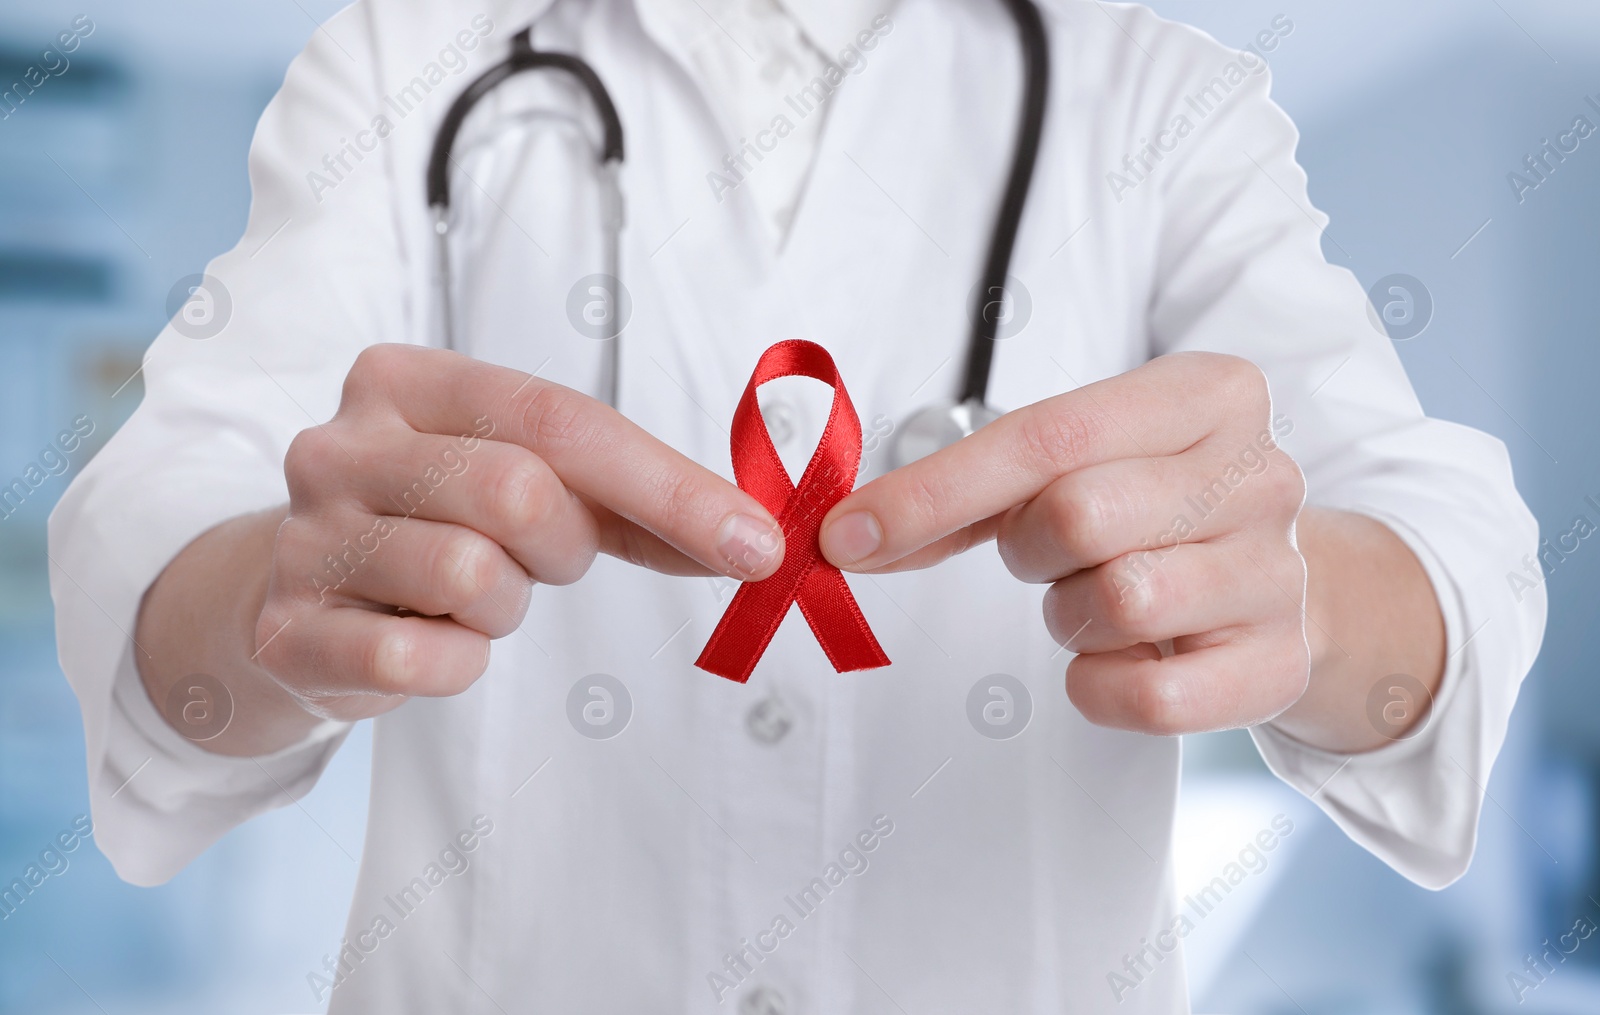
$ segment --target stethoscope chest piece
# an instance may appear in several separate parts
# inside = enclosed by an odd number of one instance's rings
[[[892,446],[893,468],[902,467],[950,446],[999,418],[1003,414],[978,400],[968,400],[959,403],[930,405],[913,415],[902,427]]]

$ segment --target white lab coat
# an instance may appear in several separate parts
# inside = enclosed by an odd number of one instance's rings
[[[605,558],[576,586],[538,589],[522,631],[495,644],[488,674],[459,698],[413,701],[376,721],[369,834],[350,920],[351,972],[332,997],[334,1012],[651,1011],[925,1012],[1184,1012],[1182,957],[1162,961],[1118,1002],[1109,975],[1174,924],[1171,841],[1180,743],[1092,727],[1065,699],[1061,652],[1041,623],[1041,589],[1014,581],[988,545],[928,571],[850,581],[893,667],[838,676],[794,610],[747,687],[709,676],[691,665],[726,604],[730,583],[662,576]],[[1418,553],[1441,597],[1452,655],[1435,715],[1423,735],[1354,759],[1310,750],[1267,725],[1254,736],[1272,769],[1323,807],[1352,837],[1421,885],[1444,886],[1467,866],[1488,772],[1543,628],[1542,592],[1514,602],[1503,578],[1537,542],[1498,440],[1424,415],[1354,276],[1325,263],[1291,124],[1252,73],[1121,200],[1108,179],[1236,57],[1207,37],[1138,8],[1057,1],[1046,6],[1056,66],[1043,151],[1013,270],[1031,296],[1031,319],[999,348],[991,402],[1013,409],[1185,348],[1234,352],[1264,368],[1314,502],[1382,518]],[[68,490],[50,523],[62,664],[83,706],[96,840],[126,880],[161,883],[238,822],[308,791],[343,738],[338,724],[260,763],[210,755],[168,729],[139,686],[128,641],[141,593],[179,549],[214,523],[286,500],[281,459],[293,435],[334,413],[346,368],[372,342],[438,342],[423,168],[434,128],[451,99],[547,1],[365,0],[319,30],[262,120],[249,161],[254,200],[245,238],[209,268],[232,294],[232,319],[214,339],[162,333],[148,354],[144,404]],[[562,1],[537,41],[577,49],[610,85],[628,130],[623,275],[634,303],[623,346],[621,410],[670,445],[731,479],[726,426],[759,352],[781,338],[811,338],[831,350],[869,432],[955,390],[973,289],[1009,153],[1020,79],[1014,29],[998,5],[970,0],[901,0],[863,66],[832,98],[815,168],[786,245],[775,255],[746,191],[715,197],[706,177],[738,146],[630,0]],[[566,317],[572,283],[598,268],[593,184],[577,135],[521,114],[532,101],[575,109],[559,86],[523,79],[502,91],[463,138],[457,263],[470,352],[594,392],[603,360]],[[1010,741],[980,737],[966,714],[973,683],[994,672],[1014,675],[1031,694],[1032,722]],[[622,682],[632,718],[612,740],[581,736],[568,708],[575,683],[601,672]],[[484,10],[494,26],[469,63],[403,116],[387,104]],[[790,458],[810,453],[826,398],[797,388],[777,392]],[[307,176],[382,112],[394,130],[317,196]],[[440,856],[465,832],[471,869],[440,877]],[[817,906],[799,898],[815,878],[830,889]]]

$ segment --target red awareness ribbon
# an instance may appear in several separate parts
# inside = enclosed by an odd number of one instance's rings
[[[822,346],[807,341],[791,340],[774,345],[762,355],[734,414],[731,435],[732,460],[738,485],[761,502],[778,521],[785,535],[785,555],[778,571],[766,579],[741,585],[695,665],[712,673],[744,684],[767,648],[792,603],[796,603],[836,671],[843,672],[885,667],[891,663],[872,633],[841,572],[822,556],[818,537],[821,521],[830,509],[853,489],[861,457],[862,437],[859,419],[830,355]],[[787,376],[807,376],[830,385],[835,390],[828,423],[797,488],[790,479],[772,441],[755,395],[760,384]]]

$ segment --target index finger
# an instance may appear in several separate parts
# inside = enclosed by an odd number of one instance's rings
[[[752,496],[661,442],[611,407],[580,392],[527,374],[444,350],[407,346],[376,346],[364,351],[358,365],[375,391],[356,393],[358,399],[378,394],[411,428],[428,433],[474,436],[522,445],[542,458],[570,490],[587,497],[645,529],[716,572],[742,580],[756,580],[772,574],[781,562],[784,546],[782,530],[766,509]]]
[[[1125,458],[1162,457],[1181,453],[1220,427],[1250,384],[1261,384],[1260,371],[1245,361],[1211,354],[1179,354],[1156,359],[1132,371],[1058,395],[1009,413],[945,449],[882,476],[841,500],[824,519],[819,540],[830,563],[850,571],[869,571],[885,567],[937,541],[1033,499],[1058,477],[1082,467]]]

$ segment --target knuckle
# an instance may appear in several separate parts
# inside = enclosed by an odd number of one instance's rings
[[[1161,573],[1159,569],[1141,567],[1132,554],[1110,564],[1101,566],[1096,572],[1096,592],[1100,602],[1102,614],[1114,629],[1126,635],[1146,641],[1151,634],[1163,597],[1159,586]]]
[[[505,637],[517,631],[522,625],[527,616],[532,603],[533,582],[523,582],[507,602],[503,603],[497,600],[490,602],[493,607],[489,614],[490,627],[484,633],[492,639]],[[475,675],[481,675],[483,670],[479,669]]]
[[[323,558],[336,542],[325,535],[322,524],[302,515],[290,514],[280,525],[276,535],[273,552],[273,581],[269,591],[269,600],[281,597],[292,600],[302,595],[319,599],[315,579],[324,573]]]
[[[569,554],[547,564],[530,578],[548,586],[561,587],[572,585],[584,577],[588,572],[598,554],[597,546],[592,542],[588,542],[583,545],[571,547]],[[529,607],[525,604],[524,611]]]
[[[1078,461],[1085,449],[1096,446],[1102,437],[1102,427],[1096,418],[1082,410],[1058,408],[1029,414],[1020,422],[1018,448],[1026,464],[1036,466],[1041,461],[1067,467]]]
[[[312,551],[316,545],[316,526],[304,515],[289,513],[280,524],[276,532],[273,550],[273,565],[275,574],[295,566],[305,559],[314,555]]]
[[[1266,404],[1270,395],[1268,382],[1265,373],[1252,361],[1235,355],[1218,353],[1212,353],[1211,357],[1221,391],[1231,400],[1237,400],[1253,407]]]
[[[1097,683],[1094,670],[1097,662],[1093,657],[1077,655],[1067,664],[1065,684],[1068,700],[1087,720],[1096,725],[1107,726],[1094,690]]]
[[[1290,593],[1302,604],[1305,598],[1308,575],[1308,569],[1303,556],[1294,547],[1285,547],[1276,566],[1276,584]]]
[[[254,633],[254,661],[270,673],[278,676],[287,657],[284,639],[290,635],[284,629],[291,617],[269,601],[258,617]]]
[[[407,694],[414,683],[414,662],[418,653],[418,647],[410,624],[385,623],[369,639],[365,647],[363,667],[370,688],[382,694]]]
[[[1055,582],[1046,589],[1043,601],[1043,611],[1047,630],[1056,643],[1071,650],[1079,625],[1083,622],[1074,620],[1081,609],[1074,606],[1072,598],[1067,591],[1069,582]]]
[[[383,386],[400,371],[404,368],[416,351],[416,347],[398,343],[380,343],[364,347],[357,355],[346,378],[347,387],[362,391]]]
[[[489,472],[485,492],[488,514],[511,531],[522,531],[538,526],[547,520],[551,511],[553,494],[541,471],[525,461],[517,461]]]
[[[701,491],[700,484],[691,476],[679,471],[665,471],[658,475],[652,484],[652,500],[665,518],[682,519],[695,517]]]
[[[1111,493],[1103,488],[1091,487],[1069,476],[1057,482],[1047,513],[1048,535],[1054,544],[1079,560],[1090,562],[1099,560],[1111,532],[1116,511]]]
[[[532,384],[523,398],[524,403],[518,412],[523,434],[535,448],[582,446],[587,437],[588,429],[586,425],[587,406],[585,397],[577,392],[556,384]]]
[[[301,502],[326,494],[329,480],[339,474],[334,456],[343,456],[326,426],[304,429],[294,437],[285,453],[284,472],[292,502]]]
[[[1304,505],[1308,490],[1304,473],[1296,461],[1287,454],[1280,452],[1273,456],[1271,467],[1266,471],[1273,502],[1292,516],[1296,516]]]
[[[409,360],[417,351],[416,347],[394,343],[368,345],[359,352],[345,378],[341,394],[341,411],[385,397],[393,381],[406,366]]]
[[[1182,682],[1170,677],[1147,671],[1147,675],[1135,682],[1131,706],[1134,720],[1141,731],[1158,736],[1174,736],[1185,732],[1185,717],[1187,713],[1187,696]]]
[[[493,545],[484,537],[465,529],[461,529],[442,540],[433,568],[435,612],[439,614],[452,613],[475,601],[496,584],[496,563]]]

